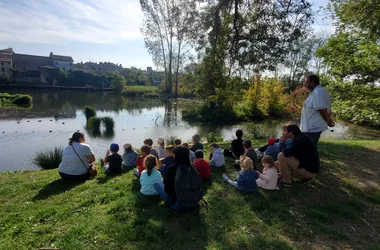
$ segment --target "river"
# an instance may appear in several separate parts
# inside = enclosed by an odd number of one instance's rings
[[[199,134],[202,138],[212,131],[219,136],[223,136],[226,140],[233,139],[235,129],[242,128],[251,138],[258,137],[277,136],[281,134],[280,122],[271,120],[236,124],[192,124],[182,120],[180,109],[186,105],[192,105],[192,101],[167,101],[155,99],[125,98],[113,94],[60,92],[32,93],[23,92],[33,96],[33,107],[27,110],[18,108],[0,108],[0,172],[12,171],[35,170],[40,169],[32,163],[37,152],[52,149],[57,146],[65,147],[72,134],[78,130],[85,132],[87,143],[91,146],[97,159],[103,157],[111,142],[117,142],[121,148],[124,143],[131,143],[134,148],[141,147],[145,138],[152,138],[155,142],[158,137],[166,138],[173,137],[179,138],[183,141],[190,141],[193,134]],[[338,122],[334,130],[330,130],[323,133],[322,140],[332,139],[336,140],[349,139],[380,139],[380,131],[355,125]],[[85,131],[86,119],[82,111],[86,105],[96,108],[98,117],[109,116],[113,118],[115,122],[114,134],[106,136],[92,136]]]

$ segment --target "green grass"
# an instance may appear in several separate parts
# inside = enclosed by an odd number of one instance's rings
[[[43,169],[51,169],[58,168],[62,160],[63,150],[61,147],[56,147],[52,150],[42,151],[37,153],[33,161],[36,165]]]
[[[137,97],[135,96],[144,97],[158,97],[162,95],[162,93],[159,88],[158,86],[126,86],[123,92],[122,93],[123,96],[130,97]]]
[[[86,117],[86,120],[88,120],[92,117],[96,117],[96,111],[93,107],[89,106],[86,106],[83,110],[84,113]]]
[[[181,215],[176,214],[169,210],[158,197],[144,197],[139,192],[139,183],[132,170],[115,177],[108,177],[101,171],[96,179],[85,182],[74,183],[61,180],[56,170],[0,174],[0,249],[36,249],[42,247],[53,247],[65,249],[379,249],[380,241],[380,194],[379,183],[380,141],[322,141],[319,145],[322,167],[316,181],[308,185],[295,184],[292,188],[282,188],[278,192],[260,190],[259,194],[245,194],[233,188],[221,179],[223,171],[232,177],[234,172],[230,158],[226,169],[212,169],[212,180],[204,183],[205,198],[209,204],[209,211],[203,208],[197,211]],[[255,148],[262,145],[264,141],[254,141]],[[218,143],[224,148],[228,147],[228,143]]]

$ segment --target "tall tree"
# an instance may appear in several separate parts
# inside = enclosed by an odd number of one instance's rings
[[[145,17],[144,20],[144,27],[141,29],[145,39],[145,45],[152,56],[156,66],[164,68],[165,74],[165,85],[167,94],[171,94],[173,81],[172,82],[173,71],[176,71],[176,86],[178,86],[178,76],[180,67],[182,63],[181,59],[183,55],[183,45],[186,40],[187,34],[195,21],[197,16],[196,5],[196,1],[176,0],[140,0],[141,7]]]

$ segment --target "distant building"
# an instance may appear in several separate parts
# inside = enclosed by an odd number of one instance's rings
[[[72,70],[73,62],[75,61],[71,58],[73,57],[67,56],[55,55],[51,52],[49,56],[53,62],[53,66],[59,68],[64,69],[62,70],[68,71]]]
[[[20,75],[16,77],[30,77],[37,78],[41,77],[41,67],[46,66],[53,66],[53,62],[50,57],[38,56],[33,55],[17,54],[15,53],[13,56],[13,67],[17,70],[22,71],[22,76]]]
[[[0,76],[4,76],[9,78],[13,77],[12,76],[11,68],[13,67],[13,62],[12,57],[14,53],[13,49],[11,48],[7,48],[9,49],[0,50]]]

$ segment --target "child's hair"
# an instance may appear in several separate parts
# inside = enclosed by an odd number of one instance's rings
[[[119,150],[119,145],[115,143],[112,143],[110,146],[110,151],[113,153],[117,153]]]
[[[133,150],[132,147],[128,147],[130,148],[126,148],[125,151],[125,152],[129,153],[134,151]]]
[[[150,146],[151,148],[153,144],[153,140],[150,138],[146,139],[145,139],[143,143],[146,145]]]
[[[151,150],[151,147],[147,145],[143,145],[140,149],[140,153],[146,153],[144,154],[149,155]]]
[[[174,146],[172,145],[170,145],[166,147],[165,150],[171,153],[173,153],[174,149]]]
[[[203,159],[204,158],[204,154],[203,151],[199,149],[200,150],[196,150],[195,153],[195,157],[198,159]]]
[[[244,140],[243,145],[245,148],[251,148],[252,146],[252,144],[250,140]]]
[[[238,139],[241,139],[243,135],[243,131],[240,129],[238,129],[235,134]]]
[[[176,139],[175,141],[174,139],[174,145],[176,146],[180,146],[181,144],[181,140],[180,139]]]
[[[154,155],[150,154],[147,156],[146,157],[144,161],[145,168],[147,169],[148,175],[149,177],[151,174],[153,169],[156,167],[157,163],[157,159]]]
[[[253,161],[248,157],[244,156],[240,163],[241,169],[244,171],[251,169],[253,169]]]
[[[188,149],[189,149],[189,144],[187,143],[183,143],[182,146]]]
[[[218,148],[218,144],[214,143],[209,146],[212,147],[216,149]]]
[[[199,142],[200,141],[200,137],[197,133],[196,135],[192,136],[192,138],[195,142]]]
[[[274,165],[274,158],[273,160],[272,156],[268,155],[264,155],[261,161],[263,165],[265,163],[266,163],[270,165],[270,167],[273,167]]]
[[[165,142],[163,138],[158,138],[157,141],[157,143],[163,146],[164,147],[165,146]]]

